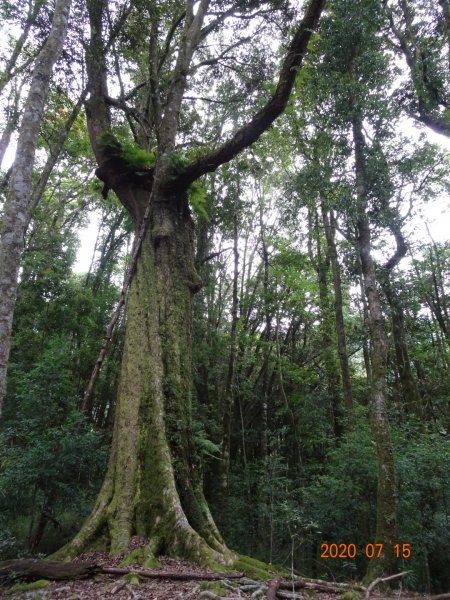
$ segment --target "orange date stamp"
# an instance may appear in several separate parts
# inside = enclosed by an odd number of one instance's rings
[[[387,547],[381,543],[367,543],[364,548],[359,549],[356,545],[351,543],[349,544],[343,543],[339,544],[333,543],[321,543],[321,558],[326,559],[351,559],[355,558],[357,554],[363,555],[370,559],[374,558],[378,558],[382,557],[383,549]],[[402,558],[407,559],[411,557],[411,544],[407,543],[397,544],[392,545],[396,558]]]

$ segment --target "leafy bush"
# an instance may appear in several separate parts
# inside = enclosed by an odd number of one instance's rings
[[[19,519],[27,516],[29,523],[27,535],[30,539],[40,516],[44,514],[53,525],[59,526],[59,515],[69,506],[81,515],[85,513],[99,485],[101,476],[105,466],[106,456],[101,437],[91,429],[85,419],[76,408],[77,398],[70,368],[70,345],[63,337],[55,337],[43,353],[38,363],[29,373],[22,375],[16,383],[16,396],[13,400],[18,417],[11,426],[6,426],[0,434],[0,510],[11,519],[11,532],[14,533],[14,522],[19,532]],[[11,547],[11,536],[6,541],[8,552]],[[22,530],[21,545],[26,543]]]

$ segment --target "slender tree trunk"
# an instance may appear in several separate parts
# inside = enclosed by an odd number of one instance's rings
[[[1,93],[14,76],[28,67],[30,63],[34,60],[35,55],[33,55],[23,62],[23,64],[17,69],[17,62],[21,54],[23,47],[27,40],[31,28],[34,24],[40,10],[44,4],[43,0],[37,0],[34,2],[30,2],[27,17],[23,31],[15,43],[13,50],[0,76],[0,93]]]
[[[355,159],[355,171],[358,219],[357,223],[359,251],[369,314],[369,327],[371,346],[371,363],[372,375],[370,389],[370,401],[372,424],[378,459],[377,513],[375,542],[384,544],[382,557],[371,559],[366,576],[367,580],[372,580],[384,573],[388,575],[393,571],[395,562],[394,546],[396,542],[397,522],[396,482],[393,453],[387,410],[386,376],[387,344],[384,319],[376,282],[375,266],[371,253],[371,234],[367,211],[364,140],[362,132],[362,121],[359,115],[353,117],[353,136]]]
[[[265,460],[268,455],[268,413],[269,391],[269,361],[272,350],[272,346],[269,341],[271,336],[272,322],[272,318],[269,294],[269,256],[267,247],[265,227],[263,216],[263,200],[261,196],[259,199],[259,220],[262,250],[263,268],[263,294],[264,310],[265,328],[261,338],[261,342],[266,348],[263,347],[263,363],[261,381],[262,379],[261,400],[261,413],[260,459]]]
[[[14,91],[14,100],[8,107],[6,111],[6,123],[4,127],[0,141],[0,170],[2,166],[5,154],[9,146],[12,134],[16,129],[19,118],[19,103],[22,86]]]
[[[357,260],[358,270],[358,276],[361,293],[362,316],[363,326],[362,338],[363,352],[363,356],[368,386],[371,387],[372,377],[371,354],[371,342],[369,333],[369,313],[364,278],[362,274],[360,256]]]
[[[349,417],[350,424],[352,423],[354,415],[353,397],[348,356],[346,342],[346,333],[343,312],[343,305],[342,284],[335,238],[335,219],[332,210],[328,216],[328,213],[322,201],[322,216],[325,228],[325,231],[333,278],[335,319],[338,351],[341,373],[344,401]]]
[[[5,203],[0,242],[0,414],[6,390],[7,365],[10,351],[12,324],[17,291],[19,266],[24,243],[24,234],[29,218],[30,208],[29,204],[34,160],[39,134],[40,124],[46,101],[53,67],[62,50],[66,34],[71,0],[58,0],[55,7],[50,34],[37,59],[22,119],[17,148],[7,199]]]
[[[403,404],[407,412],[414,414],[421,419],[424,416],[423,403],[411,366],[406,338],[406,332],[403,311],[398,296],[393,288],[389,278],[389,274],[387,274],[383,281],[383,287],[391,312],[392,331],[395,349],[396,367],[398,373]]]
[[[40,176],[30,195],[28,217],[28,225],[34,210],[38,205],[41,199],[52,172],[58,160],[69,135],[70,131],[80,112],[86,98],[88,91],[88,87],[85,87],[70,114],[63,127],[60,131],[55,146],[51,149],[50,154],[43,168],[40,173]]]
[[[231,316],[230,341],[230,350],[226,383],[223,404],[223,427],[222,431],[220,492],[222,502],[224,502],[228,493],[228,479],[230,463],[231,435],[232,415],[233,415],[236,392],[236,365],[238,345],[237,335],[238,331],[239,313],[238,281],[239,271],[238,232],[237,214],[235,212],[233,223],[233,247],[234,265]]]
[[[60,528],[59,524],[50,514],[50,513],[57,498],[57,493],[54,489],[49,492],[42,509],[36,529],[29,537],[28,546],[29,550],[34,551],[38,547],[42,540],[48,523],[51,521]]]
[[[330,401],[330,406],[332,427],[335,438],[341,437],[343,430],[343,413],[341,405],[342,401],[341,388],[336,352],[336,343],[333,333],[333,323],[329,285],[328,279],[329,277],[330,257],[328,251],[324,254],[322,246],[323,240],[320,235],[319,228],[319,220],[317,210],[315,210],[313,231],[315,232],[316,244],[316,257],[312,259],[315,262],[319,289],[319,300],[320,304],[323,353],[327,393]]]

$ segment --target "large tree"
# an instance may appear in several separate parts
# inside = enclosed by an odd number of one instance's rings
[[[214,56],[208,56],[205,41],[209,34],[222,35],[219,30],[227,17],[244,23],[252,14],[258,17],[275,9],[273,3],[245,2],[186,1],[185,5],[136,2],[132,8],[116,16],[106,0],[88,0],[90,40],[86,55],[90,94],[86,109],[90,139],[98,164],[97,176],[105,183],[105,193],[112,188],[133,219],[136,231],[134,275],[129,292],[126,335],[110,459],[106,476],[93,511],[74,540],[61,551],[61,555],[74,555],[101,536],[114,553],[127,551],[131,535],[137,534],[149,540],[138,559],[148,564],[161,552],[187,557],[199,563],[232,562],[235,556],[226,547],[214,523],[204,499],[191,434],[190,398],[191,390],[191,324],[193,295],[201,288],[201,281],[194,267],[194,228],[188,197],[193,183],[204,174],[212,172],[258,139],[284,110],[308,44],[325,4],[325,0],[311,0],[285,54],[274,91],[265,104],[226,141],[209,151],[195,154],[188,160],[176,150],[181,134],[180,122],[187,119],[183,101],[200,65],[217,65],[250,38],[239,34],[241,26],[236,27],[236,37]],[[125,93],[121,68],[126,58],[118,56],[121,48],[139,46],[139,35],[148,25],[149,38],[141,45],[140,74],[132,91]],[[134,140],[133,145],[125,144],[118,134],[110,107],[122,110],[129,121]],[[110,98],[108,88],[108,67],[114,63],[121,92],[119,99]],[[110,41],[118,27],[122,27],[122,37],[117,45]]]

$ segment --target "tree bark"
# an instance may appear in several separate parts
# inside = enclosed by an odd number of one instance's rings
[[[14,559],[0,562],[0,581],[7,579],[13,580],[17,579],[31,581],[40,579],[59,580],[67,580],[88,578],[98,573],[102,570],[101,566],[91,563],[84,562],[68,563],[63,563],[56,561],[48,561],[32,559]]]
[[[396,367],[399,378],[403,403],[406,411],[420,418],[424,417],[423,403],[411,366],[406,338],[406,330],[404,316],[400,301],[389,279],[389,273],[383,281],[383,289],[390,308],[394,344],[396,361]]]
[[[322,215],[330,260],[333,280],[335,317],[338,352],[341,371],[342,382],[344,401],[349,417],[350,424],[353,420],[354,412],[353,397],[346,341],[346,333],[343,312],[343,306],[342,283],[335,239],[335,225],[334,216],[331,210],[329,215],[323,202],[322,203]]]
[[[200,287],[193,263],[193,228],[186,196],[182,198],[157,199],[149,229],[143,242],[128,300],[127,325],[110,460],[106,477],[92,514],[72,543],[62,551],[61,555],[74,556],[102,533],[108,540],[112,554],[126,551],[131,535],[136,534],[149,539],[149,545],[139,554],[139,561],[150,566],[158,554],[163,552],[176,556],[183,556],[202,564],[217,562],[231,563],[234,556],[226,547],[212,520],[201,490],[201,483],[191,435],[190,405],[191,383],[191,335],[192,295]]]
[[[7,365],[9,357],[14,309],[17,291],[18,275],[21,255],[24,244],[24,234],[29,218],[30,207],[29,202],[32,183],[32,173],[41,120],[48,93],[53,67],[62,50],[66,34],[71,0],[58,0],[55,7],[50,34],[37,59],[25,107],[19,134],[17,149],[7,199],[5,203],[0,243],[0,415],[6,390]]]
[[[340,438],[343,432],[343,419],[341,387],[336,352],[336,341],[333,334],[333,324],[329,284],[329,280],[330,257],[329,252],[324,253],[322,248],[323,240],[319,230],[319,218],[316,208],[314,214],[314,224],[313,229],[316,240],[316,256],[314,259],[317,275],[319,294],[319,301],[321,317],[321,328],[323,351],[323,357],[327,394],[330,400],[330,409],[333,433],[336,439]]]
[[[234,265],[231,316],[230,343],[230,352],[229,356],[227,376],[223,401],[223,417],[220,476],[220,492],[221,496],[220,501],[222,511],[224,510],[228,491],[228,481],[230,462],[231,438],[231,429],[233,412],[236,393],[236,367],[238,344],[239,303],[238,288],[239,266],[238,235],[238,231],[237,214],[235,213],[233,221],[233,247]]]
[[[355,161],[355,172],[358,220],[357,222],[359,251],[368,307],[369,331],[371,346],[371,368],[370,403],[373,432],[376,446],[378,461],[377,511],[375,543],[383,543],[383,552],[380,558],[374,558],[369,563],[366,579],[371,580],[383,574],[389,574],[394,570],[395,560],[393,549],[396,542],[397,522],[396,482],[393,453],[387,409],[386,371],[387,351],[384,317],[382,312],[376,280],[375,266],[371,253],[371,237],[370,226],[367,214],[366,173],[365,164],[365,145],[362,130],[362,118],[355,113],[352,125]]]

